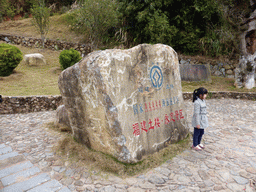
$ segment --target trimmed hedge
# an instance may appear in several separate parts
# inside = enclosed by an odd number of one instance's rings
[[[82,59],[82,57],[81,57],[79,52],[73,49],[68,49],[70,50],[63,50],[60,54],[59,58],[59,62],[61,66],[62,69],[65,69],[73,65]]]
[[[23,59],[22,52],[16,47],[15,46],[4,43],[0,44],[0,76],[9,76],[22,60]]]

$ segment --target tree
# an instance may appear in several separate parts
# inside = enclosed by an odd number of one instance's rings
[[[220,15],[217,2],[214,0],[162,0],[158,1],[152,0],[119,0],[119,10],[122,14],[123,23],[123,27],[129,35],[130,39],[136,43],[164,43],[173,46],[176,50],[191,54],[196,53],[200,50],[198,44],[200,38],[204,37],[207,32],[209,25],[216,26],[220,20]]]
[[[35,4],[31,10],[32,16],[33,16],[32,23],[36,28],[40,34],[41,36],[43,48],[44,48],[44,41],[49,29],[50,19],[49,21],[50,14],[50,10],[45,5],[45,1],[43,0],[38,0],[37,4]]]
[[[81,0],[80,8],[71,13],[68,14],[67,17],[71,22],[72,28],[78,32],[85,34],[86,38],[90,39],[90,43],[96,48],[106,42],[110,39],[110,35],[111,30],[117,26],[118,22],[118,18],[117,5],[116,0]]]
[[[234,29],[236,35],[236,39],[239,43],[239,53],[240,57],[239,59],[239,63],[235,71],[235,86],[238,88],[244,87],[248,89],[252,89],[255,85],[255,81],[256,57],[256,26],[255,22],[256,18],[256,1],[248,0],[241,0],[237,1],[233,0],[228,0],[228,7],[226,15],[227,21],[230,26]]]

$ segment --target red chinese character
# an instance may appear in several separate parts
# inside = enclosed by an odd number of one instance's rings
[[[149,111],[152,111],[150,101],[149,103]]]
[[[173,113],[170,114],[171,118],[171,121],[175,122],[175,119],[173,119]]]
[[[170,122],[169,117],[166,113],[165,115],[165,123],[167,126]]]
[[[133,134],[136,136],[140,135],[139,123],[135,123],[134,125],[133,123],[133,130],[134,128]]]
[[[146,121],[142,121],[144,122],[141,122],[141,129],[146,132],[148,132],[147,128],[146,127]]]
[[[161,109],[161,100],[159,100],[159,106]]]
[[[152,123],[151,119],[149,119],[149,123],[150,127],[149,125],[149,130],[152,129],[154,129],[154,125],[152,125],[153,121]]]
[[[176,120],[179,120],[179,111],[175,111],[175,114]]]
[[[156,105],[156,109],[157,111],[158,107],[157,101],[155,101]]]
[[[160,123],[159,118],[155,118],[155,126],[160,128]]]
[[[155,110],[154,103],[152,100],[152,109]]]
[[[145,112],[148,112],[147,104],[145,102]]]
[[[179,109],[180,115],[180,119],[184,119],[184,117],[182,113],[182,108],[180,111]]]

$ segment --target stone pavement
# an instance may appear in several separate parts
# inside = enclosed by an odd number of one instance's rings
[[[125,191],[129,192],[180,191],[203,191],[245,191],[249,192],[254,190],[256,179],[256,101],[225,99],[213,99],[207,101],[209,117],[209,128],[205,130],[204,140],[206,149],[199,152],[188,149],[183,152],[171,160],[156,168],[136,176],[124,179],[113,175],[82,167],[71,167],[69,161],[63,161],[54,153],[52,149],[58,140],[62,138],[62,134],[51,130],[45,127],[45,123],[53,121],[55,112],[43,112],[24,114],[0,115],[0,192],[11,191],[9,192],[27,191],[31,192],[52,191],[58,191],[62,192],[71,191],[121,192]],[[188,120],[191,121],[193,109],[193,103],[190,101],[185,101],[188,115]]]

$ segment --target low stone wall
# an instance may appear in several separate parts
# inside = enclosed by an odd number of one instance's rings
[[[184,65],[180,65],[180,70],[181,80],[184,81],[211,81],[211,75],[210,66],[208,63],[207,65],[183,64]]]
[[[17,97],[3,97],[3,101],[0,105],[0,114],[7,114],[26,113],[44,111],[55,110],[56,108],[62,104],[62,97],[60,96],[25,96],[23,97],[21,96]],[[239,99],[256,100],[256,93],[249,93],[229,92],[210,92],[207,99],[217,99],[226,98]],[[184,100],[192,100],[193,94],[188,92],[187,93],[183,93],[183,96]]]
[[[248,93],[232,92],[209,92],[208,95],[207,99],[220,99],[225,98],[238,99],[255,100],[256,100],[256,93]],[[183,93],[183,96],[184,100],[192,100],[193,96],[193,93],[192,93],[186,92],[188,93]]]
[[[55,50],[61,50],[68,49],[72,48],[80,52],[82,56],[84,56],[91,52],[92,52],[92,47],[89,45],[76,43],[72,43],[60,41],[45,39],[45,48]],[[10,43],[20,45],[27,47],[33,47],[38,48],[42,46],[42,40],[38,38],[26,37],[19,36],[7,34],[0,34],[0,40]]]
[[[0,105],[0,114],[6,114],[25,113],[33,112],[46,111],[53,110],[57,109],[58,106],[62,104],[62,97],[60,96],[23,96],[25,97],[20,96],[18,97],[3,97],[3,101]]]
[[[199,64],[210,65],[210,69],[212,77],[213,76],[218,76],[222,77],[235,78],[235,70],[238,65],[238,61],[233,60],[232,62],[231,60],[219,61],[214,59],[197,57],[187,56],[181,55],[180,53],[179,57],[179,61],[181,65],[195,65]]]

